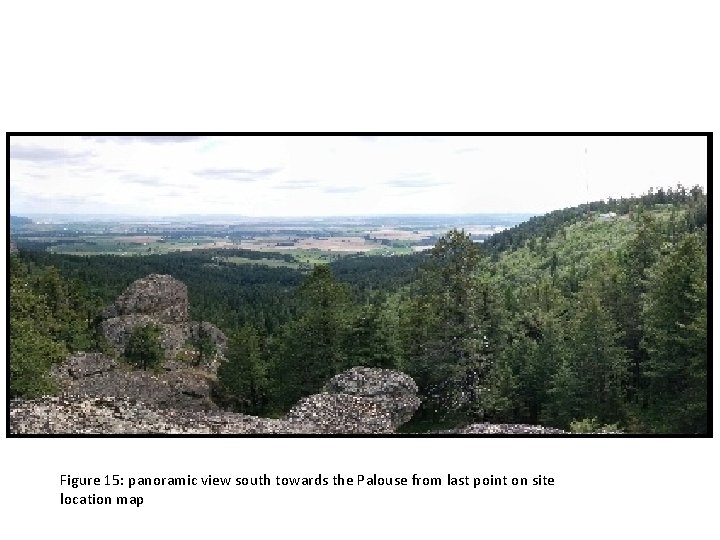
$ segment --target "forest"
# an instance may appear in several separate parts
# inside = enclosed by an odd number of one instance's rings
[[[353,366],[394,368],[410,374],[418,384],[424,404],[406,429],[416,431],[480,422],[540,424],[584,433],[604,428],[625,433],[701,434],[708,432],[707,281],[708,198],[701,188],[676,186],[633,197],[594,202],[536,217],[478,243],[462,230],[450,229],[429,252],[412,255],[348,257],[304,271],[292,268],[225,264],[213,249],[155,255],[123,257],[112,255],[80,256],[23,250],[10,257],[10,396],[30,398],[55,392],[48,369],[70,351],[107,350],[97,330],[100,313],[134,280],[152,273],[169,274],[187,284],[192,319],[212,322],[230,338],[227,360],[219,369],[216,400],[228,409],[253,415],[279,416],[300,397],[318,392],[331,376]]]

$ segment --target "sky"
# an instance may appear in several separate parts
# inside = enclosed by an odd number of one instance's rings
[[[140,136],[12,136],[10,144],[10,205],[12,214],[114,214],[148,216],[168,216],[186,214],[232,214],[242,216],[327,216],[395,214],[540,213],[595,200],[645,193],[651,187],[707,185],[707,149],[705,137],[646,137],[419,136]]]

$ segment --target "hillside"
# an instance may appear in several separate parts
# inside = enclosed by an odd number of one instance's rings
[[[228,337],[226,354],[216,373],[215,405],[230,411],[252,415],[283,416],[303,397],[317,394],[331,377],[356,366],[399,370],[414,378],[423,405],[404,430],[434,430],[478,423],[543,425],[564,430],[681,433],[707,432],[707,197],[699,188],[676,188],[632,198],[603,201],[552,212],[496,234],[480,246],[462,231],[450,230],[428,254],[398,257],[349,257],[308,270],[229,263],[212,250],[140,257],[75,257],[23,251],[11,258],[11,394],[16,397],[39,397],[60,391],[49,376],[51,366],[76,350],[110,352],[123,362],[129,350],[110,346],[100,329],[108,307],[129,284],[150,274],[166,274],[186,284],[191,319],[210,322]]]

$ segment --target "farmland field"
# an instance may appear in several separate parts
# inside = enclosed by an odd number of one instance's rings
[[[477,241],[525,219],[526,215],[510,216],[385,216],[342,218],[275,219],[267,218],[246,219],[236,218],[204,220],[175,218],[137,221],[127,218],[90,219],[73,221],[56,218],[37,217],[13,228],[12,235],[20,248],[57,254],[88,256],[101,255],[133,256],[156,255],[197,250],[229,250],[228,257],[218,256],[218,262],[240,265],[249,264],[301,269],[338,260],[346,256],[369,255],[389,256],[410,254],[430,248],[451,227],[464,228]],[[233,253],[239,250],[264,253],[268,256],[249,257]]]

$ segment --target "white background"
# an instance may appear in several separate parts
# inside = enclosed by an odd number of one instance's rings
[[[713,130],[717,127],[716,20],[713,2],[492,2],[364,2],[5,2],[1,16],[0,119],[5,130],[403,130],[534,131]],[[3,530],[10,536],[68,538],[223,537],[378,538],[392,537],[439,538],[489,536],[507,538],[709,537],[716,534],[718,443],[713,439],[474,439],[168,439],[4,439],[2,445]],[[445,488],[143,489],[147,502],[142,508],[59,506],[59,475],[204,475],[246,476],[263,473],[296,475],[377,473],[386,474],[551,475],[558,481],[554,488]]]

